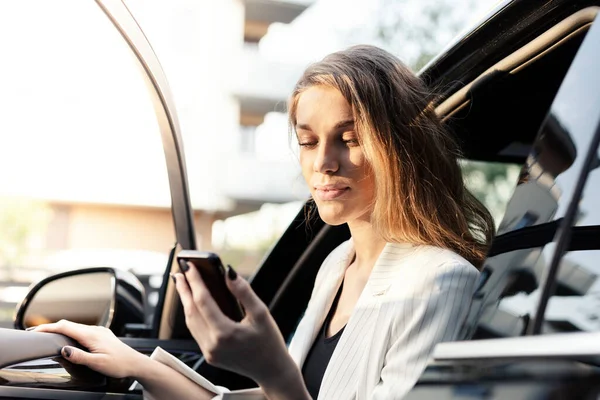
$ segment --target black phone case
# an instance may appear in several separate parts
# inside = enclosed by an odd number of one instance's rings
[[[230,291],[225,282],[225,270],[219,256],[216,253],[186,250],[182,250],[177,256],[179,266],[183,269],[181,263],[187,261],[189,262],[197,269],[215,301],[226,316],[237,322],[241,321],[244,316],[243,309],[237,300]]]

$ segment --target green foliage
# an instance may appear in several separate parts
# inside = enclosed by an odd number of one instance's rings
[[[462,166],[464,176],[466,184],[469,189],[490,211],[496,222],[496,226],[498,226],[504,214],[506,204],[512,195],[517,182],[520,166],[515,164],[463,161]]]
[[[10,269],[18,266],[29,252],[35,237],[44,234],[51,214],[51,211],[45,203],[40,202],[28,199],[5,197],[0,197],[0,234],[0,265],[7,269]]]
[[[430,61],[435,55],[439,53],[443,46],[459,33],[464,26],[465,15],[464,10],[472,10],[477,1],[473,0],[438,0],[434,1],[426,0],[380,0],[380,9],[377,30],[377,39],[389,50],[401,56],[413,70],[418,71]]]
[[[224,264],[230,264],[241,274],[245,277],[250,276],[255,271],[259,264],[265,256],[271,249],[279,238],[279,235],[274,234],[271,238],[262,240],[253,249],[245,249],[228,246],[218,250],[218,252]]]

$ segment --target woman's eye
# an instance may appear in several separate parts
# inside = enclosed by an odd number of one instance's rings
[[[343,143],[349,146],[358,146],[359,144],[358,139],[354,138],[350,139],[346,139],[342,140]]]
[[[303,141],[298,143],[300,147],[308,148],[316,146],[318,144],[315,142],[307,141]]]

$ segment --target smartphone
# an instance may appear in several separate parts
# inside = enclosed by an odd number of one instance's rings
[[[188,262],[192,264],[200,274],[204,282],[215,301],[226,316],[237,322],[241,321],[245,315],[242,307],[226,285],[225,269],[219,256],[216,253],[193,250],[181,250],[177,255],[178,266],[182,269],[182,263]]]

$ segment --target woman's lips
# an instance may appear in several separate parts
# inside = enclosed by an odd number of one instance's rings
[[[349,189],[347,186],[342,188],[316,188],[315,193],[318,199],[323,201],[334,200],[344,195]]]

